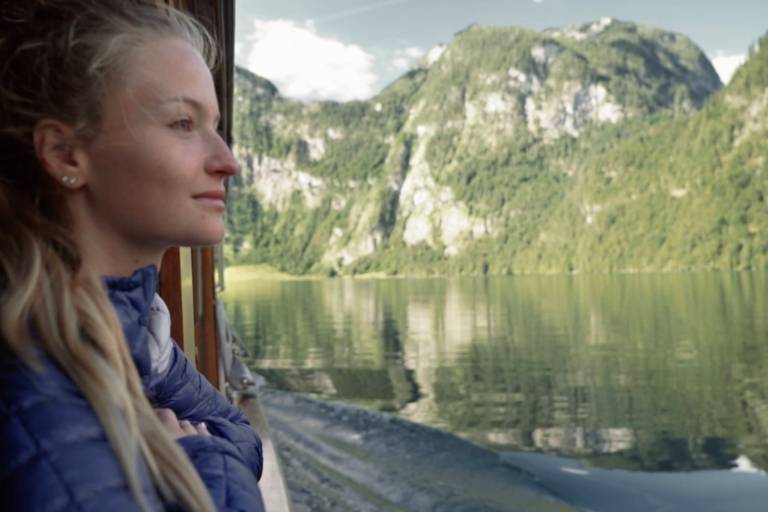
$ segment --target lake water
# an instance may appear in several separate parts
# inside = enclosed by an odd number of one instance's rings
[[[450,432],[501,455],[558,488],[558,494],[586,509],[599,510],[582,491],[561,479],[591,475],[603,490],[607,483],[645,489],[652,495],[671,491],[680,506],[717,489],[745,498],[744,510],[763,510],[751,498],[765,499],[759,488],[768,489],[768,329],[768,272],[590,276],[339,279],[233,283],[224,295],[229,317],[251,351],[251,365],[277,389],[393,413],[402,418]]]

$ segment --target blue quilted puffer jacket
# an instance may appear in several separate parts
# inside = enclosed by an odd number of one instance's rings
[[[41,356],[42,372],[38,373],[4,352],[0,342],[0,508],[4,511],[28,510],[32,511],[95,510],[114,512],[139,510],[139,505],[130,491],[117,460],[91,407],[65,372],[49,358]],[[206,423],[212,436],[186,436],[178,440],[201,476],[218,510],[262,511],[263,505],[257,482],[262,470],[261,442],[241,411],[232,405],[196,371],[179,348],[170,339],[157,341],[157,329],[151,329],[159,298],[155,294],[158,273],[153,265],[138,270],[129,278],[104,278],[106,287],[124,328],[131,352],[150,401],[158,408],[171,408],[180,419]],[[146,465],[139,464],[145,498],[152,510],[178,510],[178,505],[163,503],[151,480]]]

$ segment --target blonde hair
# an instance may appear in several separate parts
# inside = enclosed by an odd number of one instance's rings
[[[139,461],[143,459],[164,501],[181,503],[188,510],[211,510],[215,507],[199,475],[177,443],[166,433],[144,393],[119,321],[99,276],[84,266],[70,231],[62,187],[41,168],[31,141],[36,123],[43,118],[53,118],[72,125],[84,139],[99,133],[102,94],[127,71],[123,66],[129,53],[156,37],[179,37],[196,47],[212,68],[216,60],[216,47],[210,36],[193,18],[175,9],[145,0],[30,0],[4,4],[0,22],[0,116],[4,123],[0,127],[0,345],[38,369],[32,346],[40,347],[69,374],[95,411],[139,505],[149,508],[141,487]]]

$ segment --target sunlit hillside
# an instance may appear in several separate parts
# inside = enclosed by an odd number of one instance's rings
[[[706,55],[684,36],[609,19],[581,26],[538,32],[517,28],[469,27],[447,45],[435,47],[418,65],[370,101],[305,103],[284,99],[271,83],[241,69],[236,79],[235,149],[244,166],[229,204],[227,256],[233,263],[267,263],[291,273],[535,273],[764,268],[768,262],[768,211],[765,204],[767,163],[765,150],[768,63],[765,49],[758,47],[724,90]]]

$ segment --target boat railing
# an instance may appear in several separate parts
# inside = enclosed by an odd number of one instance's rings
[[[263,473],[260,481],[260,485],[266,509],[272,512],[291,512],[292,509],[288,491],[275,444],[272,437],[267,418],[258,396],[259,386],[263,384],[263,379],[253,373],[247,365],[248,352],[236,330],[228,321],[223,303],[216,300],[216,322],[218,331],[220,372],[224,377],[224,390],[228,398],[242,409],[261,437],[263,454]]]

